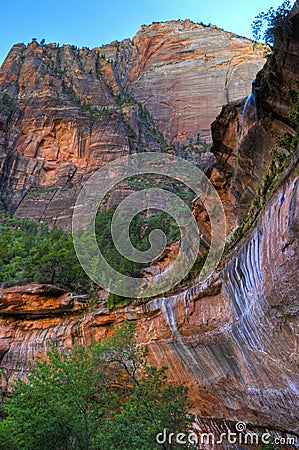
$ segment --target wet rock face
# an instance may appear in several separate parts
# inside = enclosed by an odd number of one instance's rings
[[[208,281],[168,298],[158,298],[140,306],[132,306],[110,312],[102,303],[91,309],[68,294],[53,287],[35,285],[5,289],[1,294],[0,327],[2,339],[1,348],[2,362],[7,380],[16,375],[23,376],[29,371],[30,361],[44,356],[52,340],[63,350],[71,349],[75,344],[89,342],[94,339],[99,339],[111,332],[111,325],[127,320],[136,321],[137,327],[136,337],[138,342],[148,346],[149,361],[157,366],[168,365],[169,377],[172,382],[185,384],[189,389],[195,412],[202,417],[224,418],[282,430],[298,432],[297,404],[299,399],[298,356],[295,350],[298,345],[298,324],[299,302],[298,292],[299,242],[298,208],[299,202],[299,181],[294,162],[292,167],[272,196],[250,234],[240,242],[223,270]]]
[[[221,271],[208,281],[169,297],[150,300],[146,304],[109,311],[101,301],[92,308],[64,292],[50,294],[45,287],[20,287],[2,291],[0,300],[1,365],[4,369],[3,387],[14,376],[26,376],[34,359],[43,358],[52,340],[62,350],[70,350],[74,345],[100,339],[111,332],[111,325],[127,320],[136,321],[136,336],[138,343],[148,346],[148,360],[156,366],[168,366],[170,380],[188,386],[194,409],[205,431],[227,425],[219,419],[240,420],[256,426],[299,433],[298,422],[299,381],[298,374],[299,298],[298,293],[299,225],[298,150],[288,170],[275,189],[248,234],[238,243]],[[287,118],[290,109],[286,101],[279,97],[277,80],[272,98],[267,88],[267,72],[262,71],[257,78],[260,96],[265,95],[266,110],[261,108],[261,97],[256,99],[260,122],[249,129],[241,145],[237,145],[240,119],[244,102],[233,102],[224,109],[213,127],[215,165],[210,171],[210,177],[224,202],[230,229],[246,210],[244,206],[269,161],[273,135],[290,130]],[[100,83],[107,79],[114,90],[127,85],[131,93],[146,78],[149,86],[154,86],[159,67],[166,71],[177,66],[193,64],[194,52],[182,53],[181,43],[194,24],[175,22],[164,26],[168,41],[159,47],[163,40],[157,24],[143,29],[132,43],[128,41],[102,48]],[[12,184],[31,182],[23,167],[30,167],[41,192],[35,191],[19,203],[19,210],[32,200],[46,214],[54,214],[63,192],[68,200],[78,186],[69,187],[64,184],[52,190],[50,174],[41,179],[38,170],[44,170],[45,159],[56,156],[39,138],[23,139],[18,130],[18,121],[27,113],[21,109],[17,112],[5,107],[0,122],[9,125],[10,133],[2,134],[3,142],[21,142],[23,150],[13,154],[8,145],[2,160],[3,173]],[[96,143],[91,151],[88,143],[72,147],[73,177],[79,185],[86,174],[92,172],[94,165],[103,163]],[[90,142],[93,138],[93,128],[101,130],[100,121],[109,118],[102,116],[92,122],[88,112],[70,104],[62,97],[66,103],[68,122],[82,128],[83,142]],[[46,104],[42,126],[38,126],[38,136],[44,128],[54,143],[62,124],[54,122],[58,110]],[[73,57],[73,49],[65,48],[59,56],[60,66],[67,72],[82,76],[78,57]],[[113,113],[109,126],[115,126],[114,139],[120,139],[116,124],[135,124],[131,106],[126,105],[127,117]],[[284,85],[293,85],[296,71],[287,57],[280,63]],[[206,211],[194,201],[195,215],[202,221]],[[11,55],[8,61],[14,69],[10,76],[18,72],[18,58]],[[83,51],[86,56],[86,67],[93,68],[93,52]],[[61,180],[65,173],[60,161],[53,173]],[[298,54],[297,41],[289,41],[288,48],[293,54]],[[161,64],[165,44],[171,65]],[[173,248],[167,250],[160,265],[172,258]],[[23,155],[25,143],[30,154],[39,153],[41,159]],[[127,152],[135,141],[128,139],[122,151]],[[89,120],[92,125],[88,141],[85,125]],[[63,128],[63,134],[75,132],[69,124]],[[108,88],[107,96],[113,104],[115,99]],[[266,113],[271,104],[273,108],[272,119]],[[153,115],[158,112],[148,98]],[[18,46],[14,51],[24,53],[24,47]],[[49,107],[54,116],[48,124]],[[144,128],[141,140],[150,135]],[[30,93],[38,87],[33,82],[30,86]],[[13,93],[14,83],[5,87]],[[186,41],[186,50],[193,50],[190,43]],[[41,50],[35,45],[31,45],[30,51]],[[36,315],[32,314],[32,304],[36,304]],[[124,189],[117,194],[123,196]]]
[[[213,27],[205,27],[188,21],[161,23],[142,28],[132,41],[126,40],[90,50],[85,48],[79,50],[73,46],[38,45],[35,41],[28,45],[18,44],[13,47],[3,64],[0,73],[0,192],[2,196],[10,196],[15,216],[47,221],[70,230],[70,219],[75,198],[81,185],[94,171],[113,159],[138,151],[167,151],[167,144],[161,137],[160,130],[169,141],[190,144],[191,138],[194,143],[203,138],[210,139],[210,125],[226,101],[246,96],[250,89],[251,81],[264,62],[262,46]],[[215,159],[210,152],[197,150],[199,155],[189,155],[204,167],[210,167]]]
[[[294,111],[294,100],[291,96],[298,91],[298,63],[299,47],[298,32],[299,24],[298,13],[291,18],[292,24],[285,37],[285,42],[279,45],[268,58],[264,67],[259,71],[253,84],[252,91],[255,107],[255,121],[251,116],[249,122],[244,109],[245,101],[236,101],[224,106],[221,112],[211,126],[213,142],[211,151],[216,155],[216,163],[212,170],[211,179],[215,179],[220,195],[223,200],[231,228],[238,223],[247,212],[251,201],[255,194],[255,190],[268,165],[272,159],[271,151],[275,143],[275,138],[286,133],[294,135],[296,130],[290,119],[291,115]]]
[[[295,350],[298,343],[298,317],[299,299],[297,289],[299,252],[298,229],[298,177],[291,176],[273,197],[249,236],[243,240],[220,275],[221,291],[217,294],[206,295],[199,300],[195,292],[189,291],[165,300],[156,316],[149,322],[140,322],[139,339],[149,345],[151,360],[156,364],[169,366],[173,381],[186,383],[191,390],[196,412],[201,416],[227,417],[298,432],[298,414],[295,406],[299,395],[298,359]],[[146,330],[152,331],[146,339]]]

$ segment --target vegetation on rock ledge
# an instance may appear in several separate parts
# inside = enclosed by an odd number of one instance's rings
[[[285,0],[276,10],[272,7],[266,12],[261,12],[255,19],[252,24],[253,35],[256,40],[264,40],[266,44],[273,46],[274,44],[278,45],[277,41],[282,39],[286,29],[289,25],[287,19],[287,17],[291,9],[291,0]]]
[[[3,214],[0,218],[0,282],[5,286],[33,282],[54,284],[68,290],[78,293],[93,293],[95,285],[86,274],[78,261],[73,244],[72,235],[56,227],[50,230],[46,224],[36,223],[21,219],[12,218]],[[96,232],[99,248],[109,264],[117,270],[126,275],[139,277],[141,269],[144,265],[130,261],[119,254],[113,243],[111,232],[111,222],[115,208],[108,210],[103,210],[98,213],[96,221]],[[146,217],[140,214],[134,218],[130,227],[130,235],[132,244],[140,251],[149,249],[149,236],[152,230],[158,228],[164,231],[169,243],[178,237],[179,231],[174,220],[163,211]],[[131,301],[111,294],[108,300],[111,308]]]

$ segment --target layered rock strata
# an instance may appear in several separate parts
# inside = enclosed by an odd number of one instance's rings
[[[267,48],[242,37],[234,35],[211,25],[195,24],[188,20],[176,22],[155,23],[149,27],[143,26],[132,41],[137,47],[139,51],[133,62],[135,66],[131,68],[129,87],[130,92],[145,104],[149,110],[158,121],[160,128],[171,142],[180,141],[185,143],[192,139],[196,139],[198,134],[204,139],[210,140],[210,124],[220,111],[219,107],[227,103],[247,96],[250,89],[251,82],[262,65],[261,60]]]
[[[7,380],[16,375],[24,375],[28,370],[31,361],[44,355],[52,340],[63,350],[70,349],[76,344],[101,338],[111,331],[110,325],[126,320],[137,321],[136,341],[148,346],[150,362],[158,366],[168,365],[170,380],[176,383],[183,383],[189,388],[195,412],[200,416],[244,421],[252,424],[299,433],[297,407],[299,396],[298,357],[297,351],[299,330],[298,325],[299,302],[298,291],[298,235],[299,231],[298,212],[299,199],[298,152],[288,172],[274,192],[249,235],[241,241],[223,270],[208,281],[168,298],[155,299],[143,305],[110,311],[102,304],[90,311],[80,309],[80,317],[74,299],[62,292],[56,292],[50,302],[48,289],[38,286],[12,288],[2,291],[0,315],[1,319],[2,353],[1,365],[5,370]],[[45,315],[45,311],[50,309],[52,314]]]
[[[99,339],[111,332],[111,325],[127,320],[136,321],[136,341],[148,347],[149,361],[157,366],[168,365],[170,381],[187,385],[198,419],[198,428],[208,430],[221,430],[230,421],[243,421],[254,429],[272,429],[299,434],[297,405],[299,400],[298,349],[299,324],[298,267],[299,200],[298,149],[293,159],[246,236],[241,239],[223,264],[223,269],[205,282],[171,296],[154,299],[142,304],[111,311],[102,302],[92,308],[62,291],[57,292],[51,300],[45,286],[20,287],[2,291],[0,311],[1,357],[1,365],[4,369],[3,387],[15,376],[25,376],[30,368],[30,362],[45,355],[51,341],[63,350],[70,350],[74,345]],[[254,190],[270,159],[273,137],[287,131],[294,134],[289,118],[292,107],[288,97],[280,96],[279,80],[283,79],[283,86],[294,86],[298,76],[296,65],[298,50],[297,32],[287,42],[285,55],[281,60],[276,53],[257,78],[255,94],[259,121],[251,126],[239,147],[237,146],[238,130],[243,104],[239,102],[228,105],[213,127],[216,164],[210,171],[210,175],[223,200],[231,227],[246,211],[244,199],[251,200],[247,193]],[[129,67],[121,72],[121,78],[130,86],[134,86],[133,69]],[[126,57],[138,61],[138,53],[135,47]],[[115,58],[112,47],[105,48],[106,58]],[[269,82],[267,74],[275,65],[274,81]],[[200,207],[197,213],[201,218],[205,211]],[[127,43],[121,43],[118,50],[126,48]],[[240,162],[236,171],[236,158]],[[164,259],[172,252],[168,249]],[[246,186],[241,183],[245,176]],[[271,117],[267,112],[272,107]]]
[[[294,97],[298,91],[298,70],[299,40],[298,36],[299,22],[298,12],[294,8],[289,28],[283,40],[271,55],[263,68],[257,75],[252,87],[251,99],[246,104],[242,101],[236,101],[224,106],[218,118],[212,125],[212,134],[213,140],[212,151],[216,157],[216,162],[211,171],[210,178],[217,188],[223,202],[231,229],[247,214],[251,201],[255,194],[256,188],[272,159],[272,151],[276,144],[276,139],[286,133],[294,136],[298,128],[298,124],[291,120],[294,109]]]
[[[175,151],[169,144],[175,144],[178,151],[206,169],[213,165],[214,157],[202,140],[210,140],[210,125],[226,102],[249,94],[252,79],[264,62],[264,46],[211,26],[205,26],[186,21],[174,21],[142,27],[132,41],[128,39],[90,50],[67,45],[59,47],[54,44],[43,45],[33,42],[27,46],[19,43],[12,48],[0,70],[0,193],[4,204],[10,203],[15,215],[48,222],[69,230],[73,205],[79,189],[87,178],[104,164],[119,157],[142,151]]]

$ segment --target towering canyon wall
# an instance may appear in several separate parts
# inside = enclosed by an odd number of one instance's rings
[[[78,49],[69,45],[58,47],[54,44],[40,45],[33,41],[28,47],[21,43],[14,46],[3,63],[0,73],[0,192],[6,202],[10,201],[16,216],[46,221],[70,230],[72,207],[82,184],[94,171],[109,161],[136,151],[173,151],[169,144],[197,144],[204,138],[210,141],[210,125],[227,101],[247,96],[251,88],[251,82],[258,70],[263,65],[265,47],[214,27],[209,27],[186,21],[175,21],[143,27],[134,38],[90,50],[86,48]],[[205,146],[198,145],[192,151],[203,167],[210,167],[215,158]]]
[[[255,190],[273,157],[273,149],[279,147],[276,139],[287,133],[293,137],[298,130],[298,123],[291,119],[294,109],[295,99],[298,91],[299,43],[298,33],[299,25],[298,14],[294,6],[292,19],[288,26],[292,32],[291,36],[283,34],[281,41],[261,71],[257,74],[252,90],[255,107],[255,119],[243,111],[243,102],[235,102],[224,106],[218,118],[212,125],[212,134],[213,140],[212,151],[216,157],[216,162],[212,169],[210,177],[214,181],[223,200],[229,220],[233,224],[240,221],[247,212],[251,201],[255,194]]]
[[[17,375],[22,377],[28,372],[30,361],[44,356],[52,340],[61,349],[70,349],[76,344],[89,342],[110,333],[111,325],[127,320],[137,321],[137,341],[148,346],[150,362],[159,366],[168,365],[170,381],[182,383],[189,388],[195,412],[198,416],[244,421],[256,425],[299,433],[297,407],[299,396],[298,361],[299,311],[298,282],[299,227],[298,214],[299,197],[298,151],[288,171],[275,190],[251,231],[236,247],[222,270],[206,283],[200,284],[171,297],[155,299],[143,305],[110,311],[103,305],[97,305],[91,310],[87,308],[82,299],[50,286],[20,286],[2,290],[0,300],[1,365],[5,370],[6,381]]]
[[[15,375],[26,375],[31,361],[43,356],[52,339],[60,349],[70,349],[76,344],[98,339],[110,332],[112,324],[128,320],[136,321],[136,341],[148,346],[150,363],[168,366],[170,380],[187,385],[195,413],[216,423],[220,420],[240,420],[256,426],[299,433],[298,422],[299,379],[298,374],[299,301],[298,290],[298,240],[299,226],[298,149],[248,232],[235,246],[222,262],[222,268],[207,282],[193,286],[169,297],[153,299],[144,304],[109,311],[103,302],[89,308],[83,299],[49,286],[22,286],[1,290],[0,302],[1,365],[5,370],[4,384]],[[217,162],[208,172],[223,201],[231,226],[247,212],[246,206],[270,160],[274,137],[285,132],[296,133],[289,118],[293,108],[287,89],[298,89],[298,57],[299,53],[298,16],[294,16],[292,33],[288,37],[282,54],[274,53],[257,77],[255,92],[258,122],[253,124],[238,149],[237,142],[240,119],[243,104],[236,102],[227,106],[213,125],[213,150]],[[135,61],[134,65],[124,65],[119,77],[130,92],[138,92],[138,83],[148,80],[144,85],[154,86],[163,49],[157,38],[142,58],[141,41],[152,38],[157,24],[141,31],[134,39],[134,45],[128,42],[105,47],[103,62],[107,79],[116,73],[108,68],[114,66],[107,59],[116,61],[122,50],[125,60]],[[180,22],[176,25],[183,28],[183,35],[172,31],[173,23],[164,25],[173,38],[185,35],[190,23]],[[140,97],[155,116],[158,102]],[[193,63],[190,52],[177,55],[187,65]],[[29,50],[19,46],[12,52],[46,51],[34,45]],[[171,64],[164,71],[177,66],[172,51],[168,50]],[[79,69],[73,83],[74,91],[82,74]],[[82,111],[77,105],[71,109],[68,102],[67,111]],[[111,102],[116,101],[109,90],[105,93]],[[20,151],[19,161],[30,161],[23,155]],[[17,120],[9,118],[9,123],[18,126]],[[17,180],[15,173],[11,168],[10,178]],[[91,172],[82,169],[82,179]],[[195,26],[195,34],[200,32],[202,26]],[[139,60],[150,61],[142,66]],[[240,163],[236,172],[236,159]],[[12,64],[11,57],[5,64]]]
[[[262,64],[263,55],[267,51],[267,47],[219,29],[214,26],[207,26],[186,21],[157,23],[149,27],[142,27],[133,40],[139,51],[133,62],[128,83],[129,91],[147,106],[149,110],[157,120],[160,128],[170,142],[179,141],[185,143],[191,139],[195,140],[199,134],[201,138],[211,141],[211,131],[210,127],[214,117],[218,115],[221,105],[246,97],[251,89],[251,84]]]

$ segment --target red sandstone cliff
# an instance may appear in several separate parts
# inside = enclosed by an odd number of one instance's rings
[[[142,101],[157,120],[160,128],[169,140],[187,142],[191,139],[195,140],[198,134],[203,138],[210,141],[210,127],[214,117],[218,115],[221,105],[247,96],[251,88],[251,83],[263,63],[263,56],[267,47],[236,35],[221,30],[214,26],[205,26],[185,20],[177,22],[156,23],[149,27],[142,27],[133,40],[139,51],[133,61],[133,66],[129,75],[129,89],[138,100]]]
[[[70,349],[76,344],[98,339],[110,332],[110,325],[125,320],[137,321],[137,341],[148,346],[150,361],[157,366],[165,365],[169,366],[169,377],[173,382],[185,384],[189,389],[196,414],[204,417],[240,420],[256,425],[295,432],[299,432],[297,408],[299,397],[298,382],[298,314],[299,310],[298,281],[299,228],[298,215],[299,196],[298,156],[297,152],[288,171],[275,190],[249,235],[238,244],[224,269],[207,283],[201,284],[168,298],[159,298],[140,306],[110,311],[103,305],[98,305],[91,310],[77,299],[54,287],[34,285],[4,289],[0,296],[1,363],[7,380],[16,375],[23,376],[28,371],[30,361],[43,356],[53,339],[59,348]]]
[[[52,339],[61,348],[71,348],[76,344],[100,338],[109,332],[110,325],[127,319],[136,321],[138,342],[148,345],[150,361],[156,365],[168,365],[170,380],[188,385],[200,424],[207,419],[206,428],[217,427],[220,422],[241,420],[252,425],[299,433],[297,407],[299,399],[298,360],[298,318],[299,308],[298,285],[298,237],[299,229],[298,150],[246,236],[242,238],[228,256],[222,269],[205,284],[198,284],[171,297],[154,299],[142,305],[110,311],[102,303],[90,308],[82,300],[50,286],[29,286],[12,288],[1,291],[0,302],[1,366],[5,369],[5,382],[16,374],[22,376],[28,372],[30,361],[43,356]],[[209,170],[211,178],[221,195],[231,226],[245,214],[247,205],[259,180],[270,160],[273,137],[287,131],[295,133],[289,121],[291,106],[288,96],[280,94],[298,82],[298,70],[299,40],[297,36],[298,22],[294,17],[295,32],[288,39],[283,58],[274,54],[258,76],[256,85],[258,123],[252,125],[237,151],[237,140],[242,104],[237,102],[226,107],[213,126],[213,150],[216,156],[216,164]],[[120,51],[127,49],[126,58],[135,63],[124,67],[119,76],[136,96],[138,82],[148,79],[144,86],[154,86],[163,53],[163,45],[159,46],[160,32],[157,24],[143,30],[135,37],[133,46],[128,42],[105,47],[106,59],[117,59]],[[178,44],[172,44],[173,52],[167,51],[171,64],[161,71],[177,66],[174,57],[190,23],[178,23],[183,34],[172,32],[173,23],[165,25],[167,32],[178,39]],[[20,155],[18,162],[19,172],[10,171],[8,179],[27,180],[20,168],[33,161]],[[88,122],[91,118],[77,106],[71,108],[67,100],[66,114],[81,115]],[[11,111],[6,119],[18,140],[18,120]],[[102,58],[105,72],[99,83],[114,76],[111,65]],[[76,88],[82,74],[73,60],[74,73],[73,84]],[[184,59],[184,64],[195,64],[188,52],[177,56]],[[159,103],[147,100],[156,120]],[[79,167],[78,158],[76,171],[82,178],[91,172]],[[18,47],[12,51],[45,51],[34,45],[30,50]],[[154,34],[158,35],[147,49],[143,42]],[[116,108],[109,88],[106,94],[111,102],[111,108]],[[85,151],[87,168],[93,155]],[[63,167],[55,167],[55,175],[65,173]],[[38,197],[45,211],[44,192]],[[196,33],[208,31],[196,26]],[[268,78],[269,68],[276,77]],[[191,121],[190,134],[195,130]],[[43,115],[47,121],[48,108]],[[56,199],[61,202],[61,191]],[[138,81],[141,71],[144,76]],[[163,129],[163,114],[160,123]],[[116,81],[113,89],[120,85]],[[236,172],[236,158],[239,162]]]
[[[181,142],[189,146],[194,158],[204,167],[211,167],[215,157],[200,144],[201,139],[210,139],[210,125],[226,102],[247,96],[251,88],[251,81],[264,62],[264,46],[216,28],[204,26],[187,21],[175,21],[142,27],[132,41],[126,40],[90,50],[85,48],[79,50],[72,46],[40,45],[34,42],[27,46],[20,44],[14,45],[0,69],[0,195],[9,199],[17,216],[54,223],[69,230],[73,205],[81,185],[95,170],[111,160],[136,151],[169,151],[167,141],[174,143]]]

